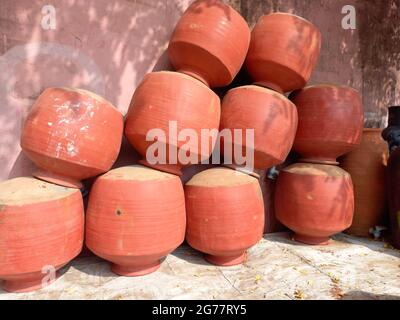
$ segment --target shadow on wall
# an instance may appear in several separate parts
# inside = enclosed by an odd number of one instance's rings
[[[176,22],[190,1],[180,0],[169,1],[159,0],[146,1],[130,0],[89,0],[85,1],[69,0],[52,0],[55,11],[53,17],[51,9],[42,9],[48,2],[37,0],[5,0],[0,2],[0,71],[0,161],[3,165],[0,169],[0,180],[31,173],[34,167],[26,157],[20,153],[19,138],[24,119],[35,100],[45,88],[57,86],[78,87],[96,92],[109,100],[122,112],[126,112],[134,90],[144,75],[154,69],[159,70],[169,68],[167,56],[164,52]],[[49,23],[54,17],[55,29],[48,29]]]

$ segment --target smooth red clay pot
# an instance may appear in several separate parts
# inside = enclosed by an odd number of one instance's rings
[[[169,58],[173,66],[179,71],[187,74],[201,81],[207,85],[213,87],[218,87],[225,86],[231,83],[239,71],[245,59],[249,47],[250,39],[250,31],[247,23],[240,14],[231,7],[221,1],[213,0],[200,0],[191,4],[178,22],[172,35],[168,49]]]
[[[362,102],[359,93],[354,89],[349,87],[321,84],[322,85],[310,86],[292,94],[290,98],[297,106],[299,121],[293,149],[302,156],[301,162],[307,162],[327,164],[339,164],[336,160],[338,157],[347,153],[360,144],[364,121],[364,115]]]
[[[295,232],[294,239],[299,242],[315,245],[323,245],[329,243],[329,237],[346,229],[351,225],[354,211],[354,197],[352,180],[349,174],[340,168],[336,166],[318,164],[298,163],[290,166],[280,171],[277,181],[275,193],[275,209],[277,218],[286,226]]]
[[[183,73],[161,71],[147,74],[134,93],[127,115],[125,125],[125,134],[129,142],[143,157],[142,164],[160,170],[179,175],[183,174],[180,170],[185,166],[196,163],[209,158],[213,150],[216,139],[207,136],[202,140],[201,129],[214,130],[217,135],[219,126],[221,109],[219,97],[209,88],[199,81]],[[189,164],[182,162],[179,154],[190,154]],[[192,138],[187,137],[185,132],[189,128],[196,136]],[[176,124],[176,132],[170,131],[170,126],[174,120]],[[150,161],[149,155],[164,159],[160,161]],[[155,132],[156,137],[153,139],[148,133]],[[156,146],[163,146],[153,152]],[[208,147],[202,149],[202,144]],[[170,158],[171,152],[175,157]],[[160,157],[164,153],[165,157]],[[157,139],[157,145],[154,144]]]
[[[365,128],[363,132],[361,143],[358,147],[340,159],[340,166],[345,170],[350,173],[354,185],[355,199],[355,209],[353,221],[351,227],[345,232],[353,235],[366,237],[370,235],[370,229],[375,227],[384,225],[384,220],[387,207],[386,204],[386,192],[385,173],[388,156],[388,148],[386,143],[381,136],[382,129],[373,129]]]
[[[258,180],[246,174],[229,169],[220,167],[203,171],[194,176],[185,186],[186,209],[187,215],[187,226],[186,239],[190,246],[204,253],[207,261],[213,264],[221,266],[229,266],[239,264],[246,260],[246,250],[257,243],[262,238],[264,227],[264,210],[262,193]]]
[[[112,262],[112,271],[118,275],[127,276],[140,276],[156,271],[160,266],[160,260],[178,247],[184,240],[186,222],[184,193],[181,181],[178,176],[140,166],[128,166],[112,170],[98,178],[94,184],[90,194],[89,203],[86,219],[86,245],[94,253],[104,259]]]
[[[319,56],[321,44],[321,33],[313,24],[306,20],[293,14],[283,13],[274,13],[262,16],[258,21],[251,34],[251,41],[245,64],[247,70],[257,84],[267,87],[282,93],[302,88],[306,85],[317,62]]]
[[[80,180],[95,176],[109,170],[117,158],[120,148],[123,130],[123,116],[116,108],[103,98],[91,92],[79,89],[61,88],[48,88],[39,97],[32,108],[24,125],[21,138],[21,146],[26,155],[39,167],[40,171],[34,174],[37,178],[68,187],[81,188]]]
[[[79,190],[55,185],[29,177],[22,177],[0,182],[0,279],[4,280],[3,289],[9,292],[26,292],[43,288],[54,281],[56,275],[49,273],[52,267],[55,272],[65,265],[80,253],[83,244],[84,230],[84,216],[82,196]]]
[[[232,162],[238,165],[245,165],[237,163],[234,155],[235,149],[239,149],[244,156],[246,153],[246,146],[254,152],[254,167],[257,169],[266,169],[283,162],[289,153],[294,140],[297,128],[298,119],[296,106],[284,96],[266,88],[250,85],[231,89],[224,98],[222,102],[222,106],[220,130],[229,129],[231,133],[229,137],[223,137],[223,143],[230,144],[232,151]],[[254,129],[254,138],[253,145],[247,146],[246,142],[245,133],[246,129]],[[242,129],[242,133],[238,144],[234,142],[235,129]],[[224,146],[221,151],[224,152]]]

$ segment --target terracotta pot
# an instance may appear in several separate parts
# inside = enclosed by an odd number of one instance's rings
[[[226,168],[213,168],[197,174],[185,185],[185,192],[187,216],[187,226],[186,239],[190,246],[206,254],[205,259],[214,265],[229,266],[242,263],[246,257],[246,250],[257,243],[262,238],[264,226],[264,214],[263,199],[258,180],[248,175]]]
[[[81,194],[78,189],[66,188],[28,177],[23,177],[0,182],[0,279],[4,280],[3,289],[10,292],[25,292],[39,289],[53,282],[56,276],[55,271],[61,268],[79,254],[82,248],[84,232],[84,219],[83,204]]]
[[[86,245],[94,253],[104,259],[112,262],[112,271],[117,274],[125,276],[140,276],[153,272],[159,268],[161,259],[178,247],[184,241],[186,219],[185,212],[185,201],[182,183],[177,176],[140,166],[128,166],[112,170],[97,179],[91,191],[86,219]]]
[[[202,83],[187,75],[175,72],[155,72],[147,74],[134,93],[127,115],[125,126],[125,134],[128,140],[144,159],[141,163],[160,170],[180,175],[183,166],[193,164],[209,158],[211,154],[216,140],[209,136],[202,142],[201,129],[214,130],[217,135],[220,118],[220,101],[218,96],[210,89]],[[195,137],[188,138],[186,134],[189,130]],[[202,145],[207,146],[202,149]]]
[[[382,137],[388,142],[390,153],[390,155],[387,166],[387,194],[389,209],[391,240],[394,247],[400,249],[400,199],[399,195],[400,191],[400,106],[393,106],[389,108],[389,120],[388,126],[382,133]]]
[[[304,157],[300,162],[308,162],[328,164],[338,164],[336,158],[347,153],[360,144],[363,127],[364,119],[363,107],[360,95],[355,89],[349,87],[329,85],[322,84],[322,85],[311,86],[291,94],[290,99],[297,105],[299,121],[293,149]]]
[[[30,112],[23,128],[21,139],[21,146],[26,155],[39,167],[40,171],[34,174],[38,178],[54,183],[75,188],[82,188],[81,180],[103,173],[109,170],[117,158],[121,143],[123,127],[123,115],[107,101],[91,92],[79,89],[59,88],[48,88],[40,95]]]
[[[292,146],[296,132],[297,126],[297,111],[295,105],[291,102],[286,97],[268,89],[256,86],[244,86],[230,90],[224,98],[222,104],[222,108],[220,130],[228,129],[230,133],[225,137],[222,133],[223,143],[229,144],[232,151],[229,158],[235,165],[250,165],[250,162],[240,163],[240,159],[235,159],[235,149],[240,150],[240,155],[247,155],[246,146],[254,156],[253,164],[256,169],[265,169],[281,163],[285,160]],[[246,142],[246,129],[254,129],[254,141],[248,146]],[[242,134],[239,135],[239,140],[236,140],[235,134],[235,129],[242,129]],[[225,145],[221,151],[225,152]]]
[[[320,32],[313,24],[306,20],[293,14],[283,13],[274,13],[262,16],[258,21],[251,34],[251,39],[250,46],[245,64],[248,71],[257,84],[273,89],[281,93],[290,91],[304,87],[310,78],[312,72],[317,62],[319,56],[321,44],[321,36]]]
[[[354,185],[355,201],[355,209],[353,222],[347,233],[358,236],[370,236],[370,229],[376,226],[383,226],[386,208],[385,171],[388,155],[387,145],[381,137],[381,129],[364,129],[362,137],[361,143],[357,148],[340,159],[341,167],[345,170],[350,173]]]
[[[170,60],[173,66],[179,71],[194,77],[199,80],[212,87],[220,87],[230,84],[240,69],[245,59],[248,49],[250,41],[250,31],[248,25],[241,15],[228,5],[216,0],[200,0],[191,4],[178,22],[171,38],[168,50]]]
[[[328,244],[329,237],[346,229],[351,225],[353,216],[354,206],[354,199],[353,186],[350,175],[339,167],[334,166],[317,164],[298,163],[281,170],[278,178],[275,193],[275,204],[276,216],[280,221],[294,232],[294,240],[308,244]]]

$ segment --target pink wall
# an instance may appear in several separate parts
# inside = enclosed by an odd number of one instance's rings
[[[168,62],[164,53],[171,33],[177,21],[189,2],[184,0],[135,1],[119,0],[114,1],[102,0],[54,0],[50,1],[28,0],[1,0],[0,5],[0,162],[0,180],[16,176],[28,174],[34,169],[30,162],[20,153],[19,140],[20,131],[24,118],[38,95],[48,86],[69,86],[86,88],[106,97],[110,101],[125,114],[135,88],[145,73],[168,66]],[[56,10],[56,30],[46,30],[42,28],[42,19],[46,16],[41,13],[42,6],[52,4]]]

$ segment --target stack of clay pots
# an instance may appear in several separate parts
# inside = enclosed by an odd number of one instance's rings
[[[250,42],[250,30],[245,20],[234,9],[220,1],[195,1],[189,7],[178,22],[172,35],[168,49],[169,58],[176,72],[156,72],[147,74],[134,93],[126,119],[125,134],[131,144],[143,157],[141,163],[149,167],[181,176],[183,167],[209,158],[215,146],[217,136],[209,136],[208,141],[201,141],[203,128],[217,133],[220,126],[221,110],[220,98],[209,88],[226,86],[230,84],[244,63]],[[243,263],[245,256],[245,251],[261,239],[264,225],[264,208],[261,190],[257,178],[226,168],[216,168],[201,172],[193,177],[185,186],[186,224],[186,239],[192,247],[204,253],[207,261],[217,265],[225,266]],[[270,107],[271,111],[266,111],[266,116],[288,109],[293,122],[297,121],[294,106],[288,101],[281,101],[271,95]],[[166,164],[151,160],[153,155],[151,150],[154,138],[166,159]],[[188,129],[194,130],[196,135],[193,140],[180,140],[180,133]],[[178,232],[182,242],[181,228],[169,229],[164,227],[170,236]],[[152,241],[161,240],[162,234],[153,228]],[[179,155],[190,152],[190,163],[184,162]],[[160,128],[164,135],[154,132],[155,136],[149,136],[149,131]],[[177,124],[175,130],[170,127],[173,122]],[[204,151],[204,142],[208,147]],[[88,232],[88,245],[93,247],[89,241]],[[176,222],[170,226],[180,225]],[[257,108],[261,110],[259,101]]]
[[[282,170],[278,179],[275,203],[278,219],[295,232],[295,238],[306,243],[325,243],[330,235],[345,229],[350,225],[353,213],[353,187],[349,174],[336,166],[336,158],[349,151],[360,142],[363,119],[361,100],[356,91],[347,87],[322,85],[304,88],[318,59],[321,43],[320,31],[309,22],[292,14],[275,13],[261,17],[251,33],[245,20],[231,7],[219,1],[201,0],[191,4],[178,22],[171,38],[168,50],[171,63],[177,71],[154,72],[147,74],[134,92],[124,125],[122,114],[109,102],[93,93],[84,90],[64,88],[49,88],[42,93],[31,110],[23,129],[21,139],[22,151],[40,168],[32,177],[22,177],[0,183],[0,276],[7,291],[20,292],[41,288],[55,279],[55,272],[79,254],[83,244],[84,218],[81,180],[97,176],[90,193],[86,217],[86,245],[93,253],[111,262],[111,271],[122,276],[141,276],[157,270],[162,259],[186,240],[194,248],[204,253],[206,261],[221,266],[229,266],[241,263],[245,260],[247,250],[261,239],[264,228],[264,204],[259,182],[255,175],[240,172],[244,168],[266,169],[284,162],[294,143],[294,148],[302,157],[299,163]],[[183,186],[180,177],[183,167],[209,159],[216,144],[216,136],[210,135],[204,144],[202,132],[203,128],[215,133],[226,131],[232,133],[223,137],[223,154],[227,167],[218,167],[198,173]],[[119,153],[123,133],[142,157],[140,164],[111,169]],[[243,65],[253,79],[254,84],[231,89],[221,101],[211,88],[229,85]],[[252,152],[251,163],[240,161],[235,152],[225,153],[227,149]],[[179,133],[189,129],[196,135],[193,139],[182,139]],[[254,141],[245,139],[245,129],[253,129]],[[295,90],[290,99],[283,94]]]
[[[299,126],[297,131],[293,149],[300,155],[299,163],[294,164],[282,170],[278,178],[275,202],[277,218],[284,224],[294,231],[294,240],[308,244],[328,244],[329,237],[346,229],[351,225],[354,211],[354,194],[352,180],[350,174],[336,166],[338,157],[352,150],[360,143],[364,119],[361,99],[357,91],[348,87],[332,85],[317,85],[304,88],[293,93],[290,98],[296,104],[299,115]]]
[[[37,178],[23,177],[13,179],[0,183],[0,279],[4,280],[4,289],[13,292],[23,292],[42,288],[55,280],[57,271],[81,252],[84,238],[84,207],[80,190],[81,184],[80,180],[95,176],[109,170],[116,159],[120,148],[123,126],[123,116],[117,109],[104,99],[88,91],[64,88],[49,88],[40,95],[30,112],[23,128],[21,139],[22,150],[40,169],[33,175]]]

